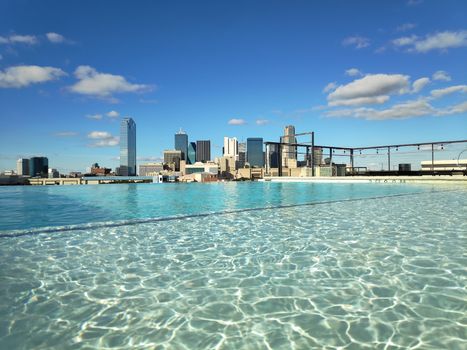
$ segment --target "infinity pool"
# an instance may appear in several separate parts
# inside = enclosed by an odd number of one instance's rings
[[[466,187],[395,184],[218,183],[214,184],[162,184],[35,187],[0,187],[0,349],[75,349],[79,348],[196,349],[307,349],[311,348],[344,349],[463,349],[467,348],[467,193]]]

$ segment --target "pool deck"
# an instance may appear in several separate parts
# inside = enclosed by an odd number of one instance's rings
[[[258,181],[275,182],[301,182],[324,183],[459,183],[467,185],[467,176],[433,176],[430,175],[426,176],[359,176],[325,177],[267,177]]]

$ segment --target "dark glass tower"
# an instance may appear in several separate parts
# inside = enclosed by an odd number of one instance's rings
[[[33,157],[29,159],[29,175],[32,177],[48,177],[48,158],[46,157]]]
[[[194,164],[196,161],[196,143],[194,142],[190,142],[188,146],[187,161],[188,164]]]
[[[210,140],[198,140],[196,146],[196,161],[202,162],[206,162],[211,160],[211,153]]]
[[[132,118],[124,118],[121,123],[120,132],[120,175],[125,176],[136,176],[136,124]]]
[[[263,139],[261,138],[247,138],[247,161],[250,165],[252,167],[264,167]]]
[[[188,135],[184,132],[181,129],[179,132],[175,134],[175,150],[178,150],[182,152],[181,155],[181,160],[187,160],[188,150]]]

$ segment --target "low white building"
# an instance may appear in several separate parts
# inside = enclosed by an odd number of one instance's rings
[[[202,172],[209,173],[214,175],[218,175],[219,168],[217,164],[212,162],[205,163],[199,162],[197,162],[193,164],[187,164],[185,167],[185,174],[187,175],[197,173],[204,173]]]
[[[467,170],[467,159],[461,159],[459,160],[435,160],[434,162],[430,161],[421,161],[421,171],[460,171]]]

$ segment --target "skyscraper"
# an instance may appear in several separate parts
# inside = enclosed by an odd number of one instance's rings
[[[27,159],[21,158],[17,160],[17,174],[20,175],[28,176],[30,174],[29,167],[29,159]]]
[[[164,164],[168,165],[173,171],[180,171],[180,164],[181,156],[182,152],[179,150],[165,150],[164,153]]]
[[[194,164],[196,161],[196,143],[194,142],[190,142],[188,146],[187,160],[187,164]]]
[[[291,164],[296,163],[297,157],[297,150],[296,146],[292,146],[282,145],[282,166],[287,167]],[[295,135],[295,127],[291,125],[287,125],[284,130],[284,136],[281,137],[281,142],[291,144],[297,142]],[[290,160],[296,161],[291,163]]]
[[[245,142],[242,142],[238,143],[238,157],[237,170],[238,168],[242,168],[245,166],[246,160],[246,144]]]
[[[224,141],[223,154],[224,157],[234,157],[236,161],[237,159],[238,161],[238,143],[237,138],[233,137],[235,138],[224,137]]]
[[[36,176],[44,177],[48,177],[48,158],[46,157],[33,157],[29,159],[29,175],[33,177],[38,177]]]
[[[264,167],[263,139],[261,138],[247,138],[247,161],[250,165],[250,167]]]
[[[196,144],[196,161],[199,162],[206,162],[211,160],[211,151],[210,140],[198,140]]]
[[[180,131],[175,134],[175,150],[180,150],[181,152],[181,160],[187,160],[188,146],[188,135],[180,129]]]
[[[136,124],[132,118],[124,118],[121,123],[120,130],[120,166],[119,175],[126,176],[136,176]]]
[[[273,168],[278,168],[279,166],[279,162],[281,161],[279,157],[279,145],[275,144],[269,144],[269,147],[267,147],[266,161],[268,165],[267,167],[268,169]]]

